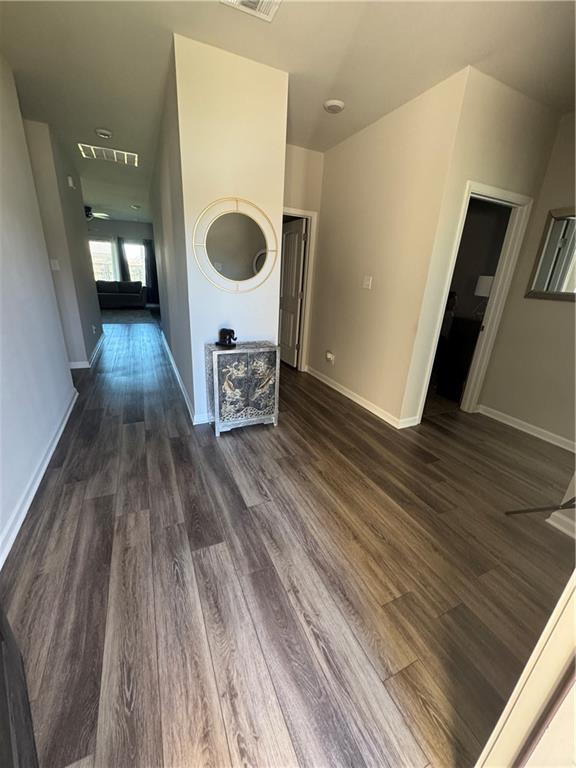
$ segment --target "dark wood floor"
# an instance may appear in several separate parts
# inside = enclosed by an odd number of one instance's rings
[[[247,766],[378,766],[418,768],[473,765],[574,565],[572,541],[533,516],[504,517],[503,510],[559,500],[573,469],[571,454],[482,417],[455,412],[429,417],[417,428],[397,432],[305,374],[282,371],[280,425],[233,431],[216,440],[209,425],[192,429],[156,325],[107,325],[106,340],[96,366],[80,376],[78,402],[0,578],[1,597],[24,656],[41,765],[45,768]]]

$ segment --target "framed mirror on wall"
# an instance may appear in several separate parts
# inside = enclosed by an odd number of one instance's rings
[[[526,298],[532,298],[552,300],[576,301],[576,220],[574,208],[550,210],[526,293]]]
[[[253,290],[262,284],[270,275],[274,267],[278,248],[276,234],[270,220],[262,210],[249,201],[239,198],[224,198],[216,201],[208,206],[200,215],[195,226],[193,236],[193,247],[196,260],[205,277],[218,288],[230,292],[244,292]]]

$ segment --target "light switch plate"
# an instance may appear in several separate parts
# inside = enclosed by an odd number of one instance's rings
[[[60,271],[60,264],[58,259],[50,259],[50,266],[52,271]]]
[[[364,275],[362,281],[362,288],[367,290],[371,290],[372,288],[372,281],[373,279],[371,275]]]

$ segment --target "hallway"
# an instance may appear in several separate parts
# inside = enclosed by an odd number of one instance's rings
[[[42,768],[140,768],[243,765],[260,766],[382,766],[416,768],[473,765],[574,565],[571,540],[533,516],[504,517],[503,510],[559,500],[571,474],[571,454],[483,417],[454,412],[432,416],[417,428],[398,432],[306,374],[282,370],[280,426],[245,428],[216,439],[211,425],[192,426],[156,323],[105,325],[105,341],[95,366],[77,377],[79,399],[0,577],[0,595],[24,657],[40,761]]]

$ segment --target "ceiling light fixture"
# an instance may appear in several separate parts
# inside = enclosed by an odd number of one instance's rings
[[[325,111],[331,114],[337,114],[343,111],[345,107],[344,101],[337,99],[329,99],[323,102],[323,107]]]
[[[130,205],[131,209],[135,210],[139,210],[141,207],[140,205],[136,204],[132,204]]]
[[[92,213],[92,217],[98,219],[107,220],[105,219],[110,219],[110,214],[102,212],[97,212],[93,211]]]
[[[103,128],[96,128],[95,130],[95,134],[101,138],[106,139],[111,139],[113,134],[112,133],[109,129]]]

